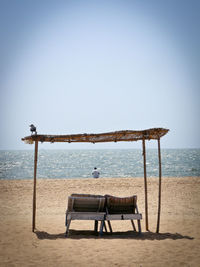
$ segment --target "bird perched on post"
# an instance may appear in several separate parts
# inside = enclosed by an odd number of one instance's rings
[[[36,127],[32,124],[28,127],[30,127],[31,135],[33,135],[33,134],[37,135]]]

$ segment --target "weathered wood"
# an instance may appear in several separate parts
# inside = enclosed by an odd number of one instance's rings
[[[141,220],[142,218],[142,214],[110,214],[106,215],[106,220]]]
[[[94,231],[97,232],[98,230],[98,221],[101,221],[100,228],[100,235],[104,234],[103,233],[103,228],[105,228],[106,233],[107,231],[107,230],[105,222],[106,220],[108,223],[109,229],[111,233],[113,232],[112,229],[110,221],[113,220],[131,220],[133,227],[133,228],[136,232],[136,229],[133,220],[137,220],[138,222],[138,231],[141,232],[141,228],[140,221],[142,218],[142,214],[110,214],[94,212],[67,212],[66,215],[66,236],[68,233],[71,220],[94,220]]]
[[[145,139],[146,140],[154,139],[155,141],[158,137],[161,137],[165,135],[169,130],[168,129],[158,128],[154,128],[152,129],[148,129],[139,131],[127,130],[103,133],[91,134],[82,134],[60,135],[33,135],[22,138],[22,141],[24,141],[28,143],[33,143],[34,141],[47,142],[53,143],[56,142],[66,142],[70,143],[75,142],[89,142],[93,143],[104,142],[108,142],[129,141],[136,141]]]
[[[36,224],[35,225],[36,217],[36,182],[37,170],[37,166],[38,150],[38,141],[35,141],[35,148],[34,163],[34,174],[33,189],[33,210],[32,225],[32,232],[34,232]]]
[[[144,173],[144,181],[145,197],[145,220],[146,228],[147,232],[149,230],[148,219],[148,199],[147,186],[147,182],[146,167],[146,154],[145,143],[145,139],[141,140],[143,141],[143,157]]]
[[[137,196],[123,197],[117,197],[109,195],[106,195],[106,200],[107,210],[108,214],[130,214],[135,213],[135,209],[137,201]]]
[[[68,211],[83,212],[103,212],[105,204],[105,198],[103,197],[95,197],[89,196],[91,197],[84,196],[78,197],[80,196],[69,196],[68,199]]]
[[[159,186],[158,201],[158,212],[157,223],[157,227],[156,232],[159,233],[160,220],[161,206],[161,178],[162,174],[161,165],[161,158],[160,143],[160,138],[158,138],[158,151],[159,167]]]
[[[98,220],[96,221],[104,220],[104,217],[106,213],[100,212],[69,212],[67,218],[67,219],[78,220]]]

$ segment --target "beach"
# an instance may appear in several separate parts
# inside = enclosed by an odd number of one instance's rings
[[[33,180],[0,180],[0,266],[196,266],[200,266],[200,177],[171,177],[167,178],[163,177],[162,182],[160,233],[156,233],[158,202],[158,178],[148,178],[148,196],[149,232],[145,230],[144,178],[115,178],[83,179],[37,179],[37,188],[36,231],[32,233],[32,214]],[[65,238],[65,215],[67,204],[67,197],[73,193],[108,194],[121,197],[137,195],[139,212],[143,214],[142,225],[142,234],[134,233],[130,221],[112,221],[113,234],[104,234],[101,238],[93,232],[94,225],[93,221],[72,221],[70,228],[69,236]]]

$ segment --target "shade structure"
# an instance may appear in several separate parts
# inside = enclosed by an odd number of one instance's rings
[[[145,200],[145,220],[146,230],[149,230],[148,221],[148,206],[147,185],[146,162],[146,155],[145,140],[158,140],[158,148],[159,170],[159,182],[158,205],[157,228],[157,234],[159,231],[160,222],[161,200],[161,161],[160,142],[160,138],[164,136],[164,135],[168,133],[169,129],[159,128],[150,128],[152,129],[140,130],[126,130],[103,133],[89,134],[86,133],[82,134],[58,135],[36,134],[22,138],[25,143],[31,144],[35,143],[34,171],[33,197],[33,210],[32,231],[34,232],[35,228],[36,206],[36,185],[38,150],[38,142],[48,142],[52,143],[57,142],[68,142],[66,143],[81,142],[95,143],[106,142],[118,142],[122,141],[126,142],[137,141],[142,140],[143,153],[144,173],[144,178]]]
[[[168,129],[158,128],[153,128],[151,129],[143,130],[139,131],[129,130],[125,130],[112,132],[93,134],[88,134],[86,133],[82,134],[60,135],[33,135],[22,138],[22,141],[24,141],[27,143],[33,143],[34,141],[45,142],[52,142],[50,143],[59,142],[66,142],[70,143],[77,142],[87,142],[91,143],[108,142],[130,141],[148,140],[161,138],[163,136],[169,131]]]

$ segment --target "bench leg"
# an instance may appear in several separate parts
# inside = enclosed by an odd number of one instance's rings
[[[134,231],[136,231],[136,228],[133,220],[131,220],[131,221]]]
[[[94,225],[94,231],[97,232],[98,230],[98,222],[99,221],[95,220]]]
[[[138,222],[138,232],[141,233],[141,224],[139,219]]]
[[[67,222],[68,212],[66,212],[65,222],[65,226],[67,226],[68,220]]]
[[[67,237],[68,234],[71,221],[71,219],[70,219],[67,221],[66,230],[65,236]]]
[[[105,222],[106,221],[102,220],[100,226],[100,233],[99,233],[101,237],[103,234],[103,230]]]

